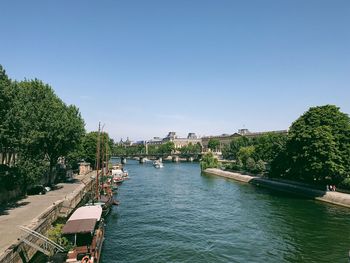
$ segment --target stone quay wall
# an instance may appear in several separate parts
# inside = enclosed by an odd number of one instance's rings
[[[301,184],[276,180],[238,173],[236,172],[229,172],[214,168],[209,168],[204,171],[207,174],[223,177],[235,180],[240,182],[253,184],[254,185],[288,193],[300,195],[313,199],[341,206],[350,208],[350,194],[342,193],[338,192],[324,191],[311,188]]]

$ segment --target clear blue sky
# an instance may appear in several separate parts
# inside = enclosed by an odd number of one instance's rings
[[[38,78],[51,85],[59,96],[68,104],[75,104],[80,108],[88,130],[96,129],[99,121],[106,124],[106,128],[113,138],[148,139],[154,136],[165,136],[168,131],[175,131],[184,136],[189,132],[205,135],[232,133],[243,127],[256,131],[287,129],[293,121],[311,106],[327,104],[337,104],[343,112],[350,113],[350,0],[258,0],[254,1],[246,0],[194,0],[154,1],[150,0],[68,1],[30,1],[2,0],[1,4],[0,62],[12,79]]]

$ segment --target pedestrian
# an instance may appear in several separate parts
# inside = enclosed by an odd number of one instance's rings
[[[329,185],[327,183],[326,187],[326,191],[329,191]]]
[[[337,186],[333,185],[333,191],[336,191],[336,187]]]

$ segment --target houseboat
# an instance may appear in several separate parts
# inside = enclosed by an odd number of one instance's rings
[[[100,262],[102,246],[104,238],[104,224],[102,216],[102,207],[98,205],[93,205],[91,206],[84,206],[77,209],[70,217],[65,225],[62,230],[62,234],[66,237],[73,246],[73,248],[68,252],[66,262],[73,263],[87,262],[92,263],[96,263]]]

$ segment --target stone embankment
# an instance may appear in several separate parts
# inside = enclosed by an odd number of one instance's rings
[[[79,179],[79,183],[68,185],[70,184],[64,184],[62,189],[50,192],[42,196],[33,196],[24,207],[19,207],[9,211],[8,215],[4,215],[0,216],[1,223],[4,228],[2,232],[10,232],[8,233],[1,233],[5,248],[1,246],[0,255],[0,263],[18,263],[27,262],[36,254],[37,250],[26,244],[22,241],[20,239],[21,234],[18,225],[23,225],[43,235],[46,235],[51,226],[58,218],[67,217],[79,204],[83,200],[84,196],[94,188],[95,182],[92,176],[96,173],[91,173]],[[29,214],[34,210],[38,210],[37,205],[39,202],[43,203],[42,206],[47,208],[33,219],[33,217],[29,220],[23,218],[25,214]],[[26,239],[38,245],[42,244],[37,238],[30,236],[26,236]],[[52,200],[56,200],[48,206],[45,202],[49,202]],[[7,246],[6,244],[11,244]]]
[[[233,172],[224,171],[219,169],[209,168],[204,171],[207,174],[219,176],[235,180],[240,182],[249,183],[257,186],[261,186],[267,188],[279,191],[300,195],[317,200],[350,208],[350,194],[341,193],[337,192],[324,191],[310,188],[304,185],[296,183],[275,180],[254,176]]]

